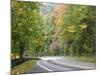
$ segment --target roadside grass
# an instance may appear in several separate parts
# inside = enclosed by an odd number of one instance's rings
[[[72,59],[84,62],[96,63],[96,57],[94,56],[79,56],[81,57],[77,56],[71,56]]]
[[[32,69],[32,68],[36,63],[38,61],[34,60],[30,60],[28,61],[27,61],[19,65],[14,67],[14,68],[11,69],[11,75],[18,75],[22,73],[24,73]]]

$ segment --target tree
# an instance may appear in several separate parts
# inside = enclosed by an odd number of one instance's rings
[[[24,2],[20,1],[12,0],[11,6],[12,16],[11,14],[12,20],[12,40],[11,38],[12,42],[12,53],[16,53],[20,55],[20,57],[21,59],[23,55],[26,50],[33,50],[34,47],[35,51],[35,53],[37,49],[36,48],[40,47],[42,43],[42,39],[41,28],[42,23],[41,21],[41,17],[39,11],[40,7],[39,9],[40,4],[38,3],[28,2]]]
[[[95,30],[96,30],[95,27],[96,23],[95,25],[95,20],[96,14],[95,16],[96,12],[95,14],[96,9],[95,11],[95,6],[91,6],[77,5],[69,5],[69,10],[66,10],[68,11],[64,14],[63,19],[64,17],[64,24],[62,26],[63,31],[62,34],[62,40],[66,42],[63,43],[66,45],[70,45],[66,47],[68,48],[65,48],[67,53],[69,53],[69,55],[79,55],[77,56],[86,55],[90,55],[95,54],[95,33],[96,35]]]

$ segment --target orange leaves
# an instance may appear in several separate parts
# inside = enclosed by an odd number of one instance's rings
[[[61,26],[63,22],[63,17],[62,17],[65,11],[66,7],[66,5],[61,4],[57,4],[59,5],[56,5],[54,10],[53,15],[55,17],[54,22],[56,26],[55,35],[55,36],[57,39],[60,35],[61,30]]]
[[[62,16],[64,14],[66,7],[66,5],[60,4],[59,4],[55,6],[55,11],[54,9],[55,14],[59,14],[57,15]]]
[[[62,20],[61,18],[57,18],[59,19],[55,19],[54,22],[56,25],[61,25],[63,21]]]
[[[55,18],[54,23],[57,25],[61,25],[63,22],[63,18],[62,17],[65,11],[66,7],[66,5],[58,4],[57,6],[56,4],[53,14]]]
[[[56,48],[56,43],[57,42],[53,41],[50,46],[50,48],[51,50]]]
[[[61,31],[60,27],[57,27],[55,31],[55,37],[59,37],[61,32]]]

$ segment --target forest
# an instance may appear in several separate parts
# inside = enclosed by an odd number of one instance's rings
[[[29,2],[24,2],[20,1],[12,0],[11,5],[11,59],[21,58],[25,57],[29,57],[48,56],[95,56],[96,54],[96,6],[85,5],[67,4],[59,4],[47,3]]]

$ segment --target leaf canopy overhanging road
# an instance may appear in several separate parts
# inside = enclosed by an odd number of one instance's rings
[[[96,20],[96,7],[94,6],[80,5],[56,4],[52,4],[48,3],[44,5],[43,3],[31,2],[24,2],[20,1],[12,0],[11,6],[11,10],[12,28],[11,34],[12,32],[12,40],[11,38],[12,46],[11,50],[12,56],[12,58],[16,58],[18,57],[22,58],[23,54],[31,56],[40,56],[63,55],[67,56],[68,55],[82,56],[85,55],[95,55],[96,49]],[[48,9],[45,9],[46,8]]]

